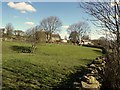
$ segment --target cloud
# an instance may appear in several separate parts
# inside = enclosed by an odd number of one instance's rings
[[[26,11],[21,11],[21,13],[26,13]]]
[[[66,29],[70,26],[62,26],[62,28]]]
[[[29,0],[27,1],[31,4],[33,3]]]
[[[9,2],[7,5],[12,8],[17,9],[15,10],[20,10],[22,12],[20,13],[32,12],[36,12],[36,9],[31,5],[24,2],[15,3],[13,2]]]
[[[30,25],[34,25],[34,23],[32,22],[26,22],[23,24]]]

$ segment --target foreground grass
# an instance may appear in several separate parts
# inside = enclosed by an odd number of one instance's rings
[[[79,67],[84,66],[91,62],[94,58],[100,55],[101,55],[101,50],[95,48],[91,48],[79,46],[56,44],[39,44],[35,53],[36,54],[24,53],[19,53],[13,49],[11,48],[14,46],[22,46],[27,47],[32,46],[28,43],[22,42],[3,42],[3,49],[2,47],[3,53],[3,89],[19,89],[17,88],[24,89],[31,89],[29,90],[44,88],[50,88],[59,86],[61,83],[62,82],[68,79],[70,75],[75,73],[77,71],[76,67]]]

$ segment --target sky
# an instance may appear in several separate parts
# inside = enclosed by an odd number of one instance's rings
[[[0,0],[0,26],[2,26],[2,4]]]
[[[86,19],[92,19],[93,17],[85,13],[84,10],[79,7],[79,3],[77,2],[34,2],[28,1],[30,2],[2,2],[2,27],[6,27],[4,26],[8,23],[12,23],[14,27],[15,30],[21,30],[25,31],[31,27],[38,25],[39,25],[41,20],[50,16],[57,16],[62,21],[63,25],[60,32],[61,37],[64,38],[66,35],[67,37],[69,36],[66,30],[68,27],[70,25],[74,23],[81,22],[86,22],[88,23],[90,27],[91,33],[89,33],[91,39],[95,39],[101,36],[97,31],[96,33],[97,28],[90,22]]]

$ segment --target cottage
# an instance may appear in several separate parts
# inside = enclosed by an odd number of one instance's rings
[[[87,44],[93,45],[93,43],[89,40],[81,40],[81,44],[84,45],[89,45]]]
[[[51,41],[54,42],[60,42],[61,38],[59,34],[52,34],[52,36]]]
[[[50,40],[49,42],[53,43],[54,42],[60,42],[61,38],[59,34],[53,34],[51,35],[51,39],[50,39],[50,35],[44,31],[37,31],[36,34],[36,39],[40,42],[48,42],[49,38]]]
[[[67,40],[63,39],[61,39],[62,44],[63,43],[67,43]]]

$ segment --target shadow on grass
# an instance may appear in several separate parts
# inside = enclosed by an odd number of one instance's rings
[[[43,81],[43,77],[44,79],[46,74],[47,76],[47,71],[43,68],[41,67],[43,66],[39,66],[35,64],[31,63],[27,61],[21,60],[17,60],[17,59],[15,61],[14,59],[10,60],[11,61],[5,63],[2,69],[3,69],[3,75],[2,73],[3,78],[2,85],[3,89],[1,90],[47,90],[45,89],[44,88],[50,88],[50,86],[49,85],[45,85],[47,84]],[[46,89],[48,90],[50,89]]]
[[[103,52],[100,50],[92,50],[98,54],[101,54]]]
[[[3,76],[3,86],[4,90],[9,90],[7,89],[12,90],[65,90],[63,89],[68,90],[75,90],[73,83],[76,82],[80,82],[80,77],[81,77],[85,74],[87,73],[87,68],[82,66],[76,67],[78,66],[74,67],[76,69],[76,73],[74,73],[66,77],[68,79],[63,81],[58,85],[59,84],[49,82],[49,80],[45,79],[44,78],[48,77],[50,73],[48,73],[48,71],[44,68],[41,66],[39,66],[35,64],[31,63],[27,61],[21,60],[9,60],[9,62],[6,62],[3,67],[3,71],[4,70],[8,71],[5,73],[4,71]],[[88,58],[87,62],[89,60]],[[50,74],[53,75],[55,74]],[[52,80],[54,79],[49,79]],[[52,76],[51,78],[53,78]],[[10,80],[12,81],[9,81]],[[53,89],[50,89],[51,88]]]
[[[31,47],[25,46],[19,46],[15,45],[11,47],[12,50],[17,52],[20,53],[31,53]]]
[[[80,83],[80,78],[84,76],[83,75],[87,73],[87,68],[82,66],[80,67],[76,67],[74,68],[78,71],[76,73],[69,75],[68,79],[67,80],[62,82],[57,86],[52,89],[55,90],[65,90],[63,89],[68,90],[78,90],[76,89],[75,88],[73,83],[76,82]],[[80,89],[79,88],[79,90],[80,90]]]

